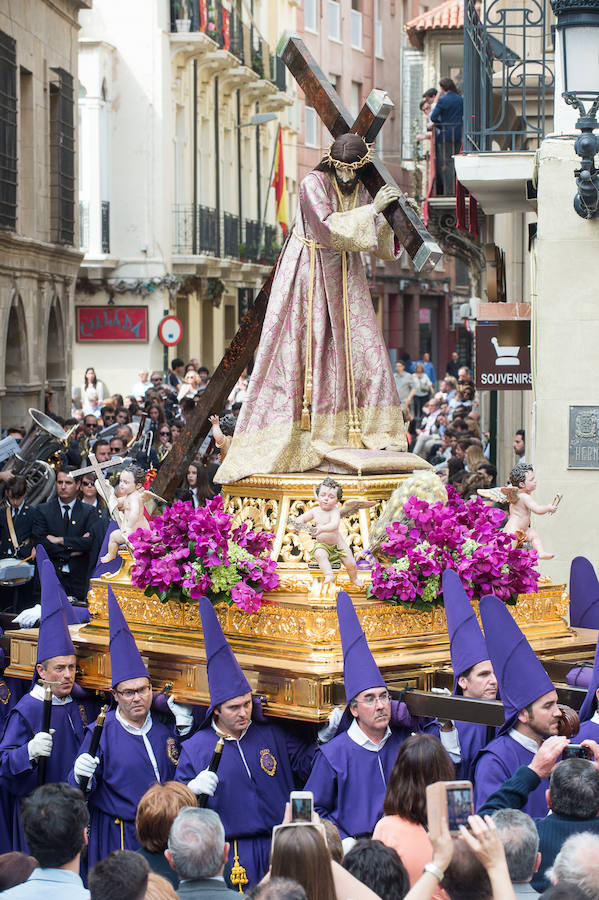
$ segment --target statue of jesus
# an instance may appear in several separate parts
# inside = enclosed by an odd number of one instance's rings
[[[357,170],[369,164],[370,149],[361,136],[349,133],[335,140],[320,164],[301,181],[295,225],[279,257],[254,368],[230,449],[215,478],[221,483],[232,482],[255,473],[300,472],[317,467],[333,447],[406,450],[403,418],[387,352],[377,321],[360,253],[371,253],[382,259],[396,259],[401,247],[381,212],[400,195],[396,186],[384,185],[373,200],[358,179]]]

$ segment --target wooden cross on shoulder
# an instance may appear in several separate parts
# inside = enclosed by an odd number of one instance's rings
[[[181,481],[187,464],[193,460],[194,448],[198,448],[210,429],[209,415],[220,412],[233,388],[258,346],[276,265],[259,292],[250,311],[241,321],[237,332],[207,387],[203,392],[193,413],[173,447],[164,460],[153,486],[164,497],[171,497]],[[279,43],[278,52],[332,136],[336,138],[348,132],[359,134],[370,143],[374,141],[394,106],[386,92],[378,90],[371,91],[355,122],[299,35],[285,33]],[[442,256],[442,252],[402,194],[399,200],[387,206],[384,215],[411,258],[417,271],[432,269]],[[384,184],[397,185],[382,162],[372,153],[372,165],[357,170],[359,178],[373,197]]]

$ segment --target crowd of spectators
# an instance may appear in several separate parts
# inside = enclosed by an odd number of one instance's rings
[[[539,750],[529,770],[553,768],[550,788],[554,813],[560,820],[554,828],[550,816],[536,821],[516,808],[497,808],[505,798],[518,796],[513,777],[459,832],[450,834],[446,822],[429,834],[427,830],[426,785],[453,777],[452,764],[436,737],[417,735],[402,745],[387,789],[385,812],[372,837],[358,839],[344,854],[336,825],[313,814],[311,822],[291,822],[289,803],[282,823],[273,829],[270,864],[267,876],[247,893],[254,900],[488,900],[507,900],[522,896],[592,900],[599,898],[599,834],[596,826],[599,809],[599,763],[573,758],[557,764],[555,750],[560,739],[550,738]],[[220,817],[213,809],[198,808],[196,796],[181,783],[169,782],[152,786],[139,802],[136,824],[140,850],[115,850],[87,873],[84,863],[90,813],[80,790],[63,783],[46,784],[23,799],[21,809],[23,831],[31,854],[12,852],[0,856],[0,892],[9,900],[171,900],[226,900],[240,883],[228,862],[229,847]],[[599,747],[591,742],[596,759]],[[495,806],[492,817],[483,813]]]
[[[437,382],[434,368],[428,353],[424,353],[422,359],[414,363],[406,353],[395,365],[395,382],[402,405],[410,450],[432,464],[445,482],[453,485],[464,499],[474,496],[478,490],[496,486],[497,469],[489,460],[489,436],[481,431],[479,400],[475,390],[470,369],[460,361],[458,352],[453,351],[442,378]],[[523,431],[518,433],[522,435],[522,448],[524,444]]]

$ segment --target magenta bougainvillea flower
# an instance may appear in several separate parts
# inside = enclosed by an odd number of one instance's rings
[[[169,599],[177,599],[183,602],[194,601],[205,595],[215,603],[224,601],[250,613],[255,612],[262,605],[264,592],[274,590],[279,584],[275,561],[268,556],[274,537],[272,533],[249,530],[246,523],[232,529],[233,516],[225,512],[222,498],[218,496],[206,502],[206,507],[195,508],[191,502],[178,501],[151,520],[147,528],[138,529],[129,537],[135,552],[135,562],[131,570],[133,584],[143,588],[147,596],[157,595],[163,602]]]
[[[407,521],[396,522],[387,528],[388,540],[381,549],[392,561],[390,565],[377,563],[372,572],[371,596],[408,607],[425,610],[443,604],[441,589],[441,574],[450,567],[458,573],[470,599],[477,599],[490,592],[509,604],[515,604],[518,594],[536,591],[539,577],[536,550],[513,549],[513,537],[500,531],[505,513],[487,506],[479,496],[464,503],[453,487],[447,486],[448,500],[446,505],[439,501],[432,504],[412,496],[402,509]]]

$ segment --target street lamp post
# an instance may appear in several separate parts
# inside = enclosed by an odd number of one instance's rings
[[[579,216],[589,219],[599,216],[599,171],[595,166],[595,157],[599,149],[599,137],[593,133],[599,126],[596,116],[599,105],[599,0],[551,0],[551,6],[557,18],[556,33],[564,83],[563,99],[580,113],[576,126],[582,133],[576,140],[574,148],[581,161],[580,168],[575,171],[578,192],[574,199],[574,208]],[[590,104],[587,112],[585,104]]]

